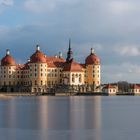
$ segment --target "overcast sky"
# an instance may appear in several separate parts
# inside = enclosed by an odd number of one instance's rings
[[[34,51],[36,44],[40,44],[42,50],[45,54],[49,56],[54,55],[61,51],[63,52],[63,56],[66,57],[66,54],[68,46],[68,41],[71,37],[74,56],[76,61],[84,63],[85,57],[89,55],[91,46],[95,49],[96,54],[101,57],[102,71],[102,83],[108,82],[123,81],[136,82],[140,83],[140,15],[140,1],[138,0],[0,0],[0,49],[1,59],[5,54],[5,49],[9,48],[17,63],[24,63],[30,56]]]

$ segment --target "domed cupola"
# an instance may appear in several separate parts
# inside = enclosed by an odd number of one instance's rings
[[[40,51],[40,47],[38,44],[36,47],[36,51],[30,58],[30,63],[46,63],[46,56]]]
[[[86,65],[100,64],[100,59],[95,53],[92,47],[91,49],[91,54],[87,57],[85,61]]]
[[[10,50],[8,48],[6,51],[6,56],[2,58],[1,62],[1,66],[12,66],[16,65],[14,58],[10,55]]]

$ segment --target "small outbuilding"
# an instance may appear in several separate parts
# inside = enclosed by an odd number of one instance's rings
[[[140,95],[140,85],[135,84],[131,84],[133,85],[130,85],[129,92],[131,94],[135,94]]]
[[[104,86],[102,90],[103,93],[110,95],[116,95],[116,94],[118,91],[118,89],[116,85],[114,85],[108,84]]]

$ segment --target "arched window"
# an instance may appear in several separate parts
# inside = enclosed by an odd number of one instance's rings
[[[72,82],[75,82],[74,75],[73,73],[72,76]]]
[[[38,89],[34,88],[34,92],[37,92],[37,90]]]
[[[43,81],[41,81],[41,85],[43,85]]]
[[[79,78],[79,83],[81,83],[81,75]]]
[[[37,73],[35,73],[35,77],[37,77]]]
[[[73,76],[72,78],[72,82],[75,82],[75,80]]]
[[[35,79],[35,85],[37,85],[37,81]]]

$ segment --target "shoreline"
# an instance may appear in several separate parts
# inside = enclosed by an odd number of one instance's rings
[[[5,92],[0,92],[0,98],[10,98],[15,97],[26,96],[24,97],[29,96],[31,97],[36,96],[140,96],[140,94],[136,94],[124,93],[126,94],[122,93],[113,94],[99,93],[74,93],[76,94],[72,93],[45,93],[41,94],[37,93],[33,93],[21,92],[22,93],[17,92],[13,93],[15,92],[11,93],[13,92],[7,92],[3,93]]]

